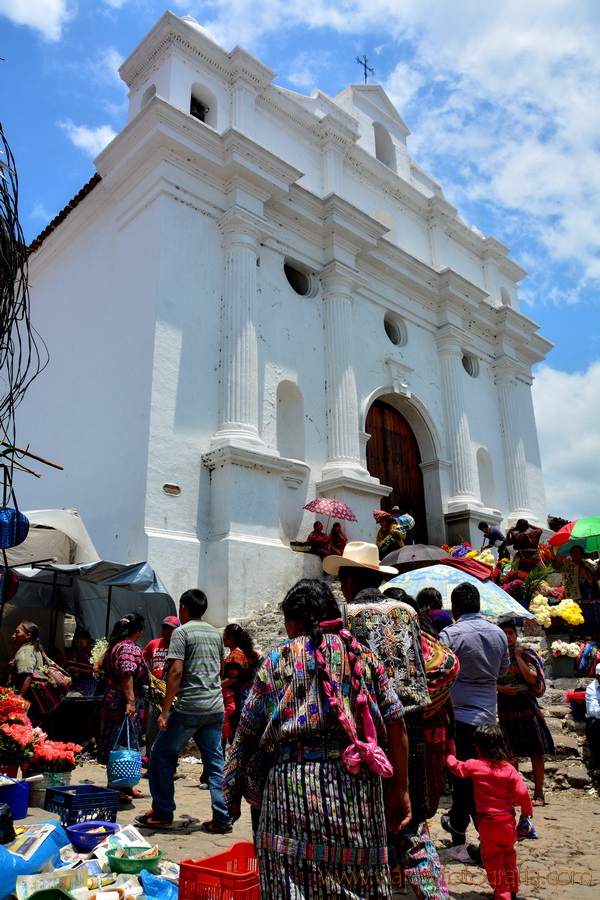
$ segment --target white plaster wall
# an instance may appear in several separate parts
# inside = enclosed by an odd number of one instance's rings
[[[101,206],[101,184],[86,198],[68,220],[30,260],[32,321],[48,345],[51,363],[33,384],[18,412],[19,441],[41,455],[64,465],[64,473],[43,466],[42,479],[18,479],[18,501],[23,508],[76,507],[79,511],[102,557],[132,563],[147,557],[143,521],[156,283],[156,257],[145,249],[156,242],[157,218],[150,209],[142,222],[134,223],[116,235],[111,204]]]

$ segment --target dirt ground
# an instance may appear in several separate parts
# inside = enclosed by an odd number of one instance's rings
[[[572,789],[547,795],[547,806],[535,810],[534,824],[540,839],[523,841],[518,846],[518,858],[521,869],[522,885],[518,896],[524,900],[586,900],[598,896],[600,880],[600,795]],[[176,820],[170,831],[144,832],[165,851],[166,858],[176,862],[189,858],[197,860],[225,850],[235,841],[248,841],[252,839],[249,810],[247,805],[232,834],[224,836],[212,836],[199,831],[199,824],[211,816],[209,791],[199,789],[199,765],[181,761],[179,768],[181,776],[176,783]],[[491,887],[484,885],[485,872],[476,866],[462,864],[448,857],[449,839],[438,823],[449,798],[442,798],[442,806],[430,824],[432,836],[444,866],[451,897],[471,900],[492,895]],[[72,774],[72,784],[87,782],[105,785],[105,774],[103,769],[94,765],[86,765]],[[129,808],[119,810],[117,821],[123,825],[133,822],[135,816],[147,811],[152,804],[149,798],[135,801]],[[30,809],[30,814],[22,823],[56,818],[42,810]],[[415,898],[410,889],[404,894],[396,887],[395,897]],[[474,843],[477,837],[474,829],[467,836]],[[147,781],[143,779],[139,787],[147,792]]]

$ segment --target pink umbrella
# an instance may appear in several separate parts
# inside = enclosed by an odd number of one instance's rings
[[[319,498],[302,507],[305,509],[319,515],[324,515],[336,519],[340,519],[357,522],[356,517],[350,507],[340,501],[329,498]]]

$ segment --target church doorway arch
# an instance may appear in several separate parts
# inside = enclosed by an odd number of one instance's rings
[[[383,508],[388,510],[396,504],[415,518],[414,543],[428,543],[427,521],[420,448],[411,426],[405,417],[395,408],[379,398],[373,402],[366,417],[365,430],[370,436],[366,448],[366,456],[367,468],[371,476],[378,478],[381,483],[392,487],[392,493],[382,501]]]

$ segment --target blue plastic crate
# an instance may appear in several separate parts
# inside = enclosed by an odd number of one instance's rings
[[[116,822],[119,792],[111,789],[85,784],[46,789],[45,810],[59,815],[62,826],[69,826],[79,822],[99,819],[106,822]]]

